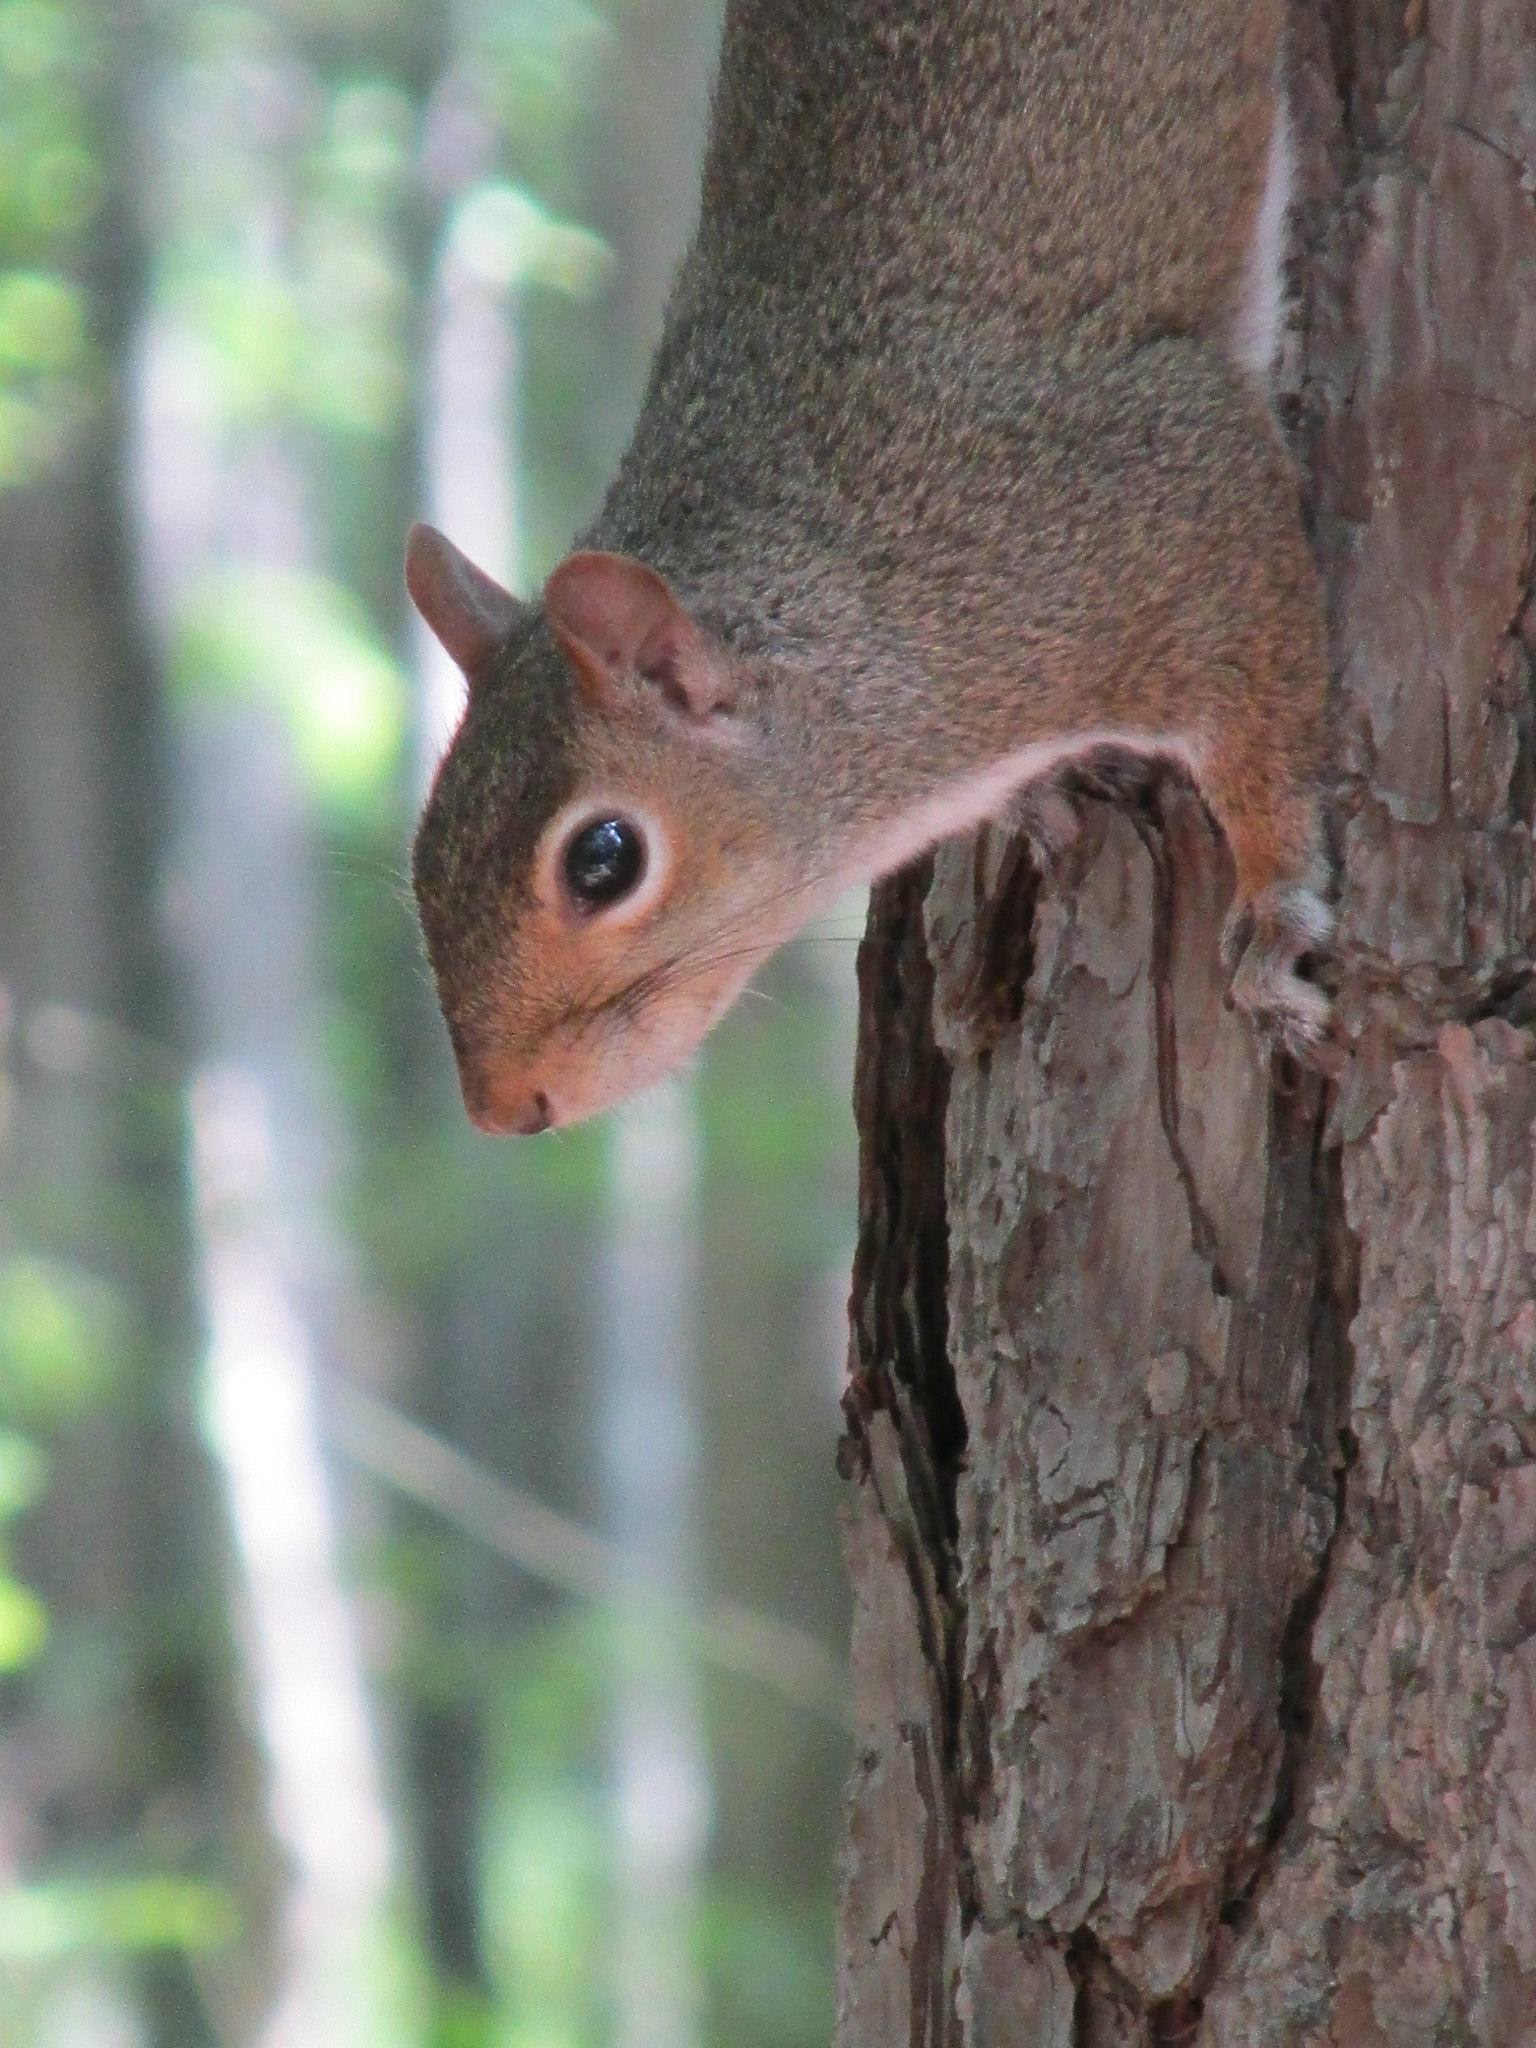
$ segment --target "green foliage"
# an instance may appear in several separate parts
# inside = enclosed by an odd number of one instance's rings
[[[41,377],[64,375],[79,365],[85,356],[87,341],[86,301],[82,289],[46,271],[11,270],[0,277],[0,371],[12,378],[29,374]]]
[[[331,100],[312,161],[309,204],[296,250],[299,301],[307,344],[303,386],[296,395],[303,410],[337,431],[358,435],[389,433],[401,423],[409,390],[406,356],[407,289],[391,227],[402,198],[412,142],[413,111],[403,91],[387,82],[367,79],[342,82]]]
[[[530,1242],[539,1223],[546,1223],[570,1233],[560,1242],[564,1259],[574,1266],[579,1259],[603,1185],[605,1142],[601,1127],[578,1126],[532,1152],[472,1133],[457,1117],[402,1136],[373,1160],[368,1178],[354,1191],[353,1222],[378,1269],[395,1287],[418,1288],[439,1283],[468,1263],[505,1258],[508,1242]]]
[[[450,229],[456,252],[475,273],[502,289],[540,285],[576,299],[589,298],[608,281],[613,269],[613,253],[600,236],[551,214],[523,188],[494,179],[478,185],[462,200]]]
[[[502,0],[500,5],[481,2],[474,37],[488,99],[511,148],[534,177],[547,173],[565,143],[590,115],[591,105],[600,90],[604,64],[611,54],[611,33],[605,17],[582,0]]]
[[[12,1419],[51,1425],[82,1413],[102,1400],[112,1385],[124,1342],[123,1316],[113,1291],[83,1270],[37,1258],[18,1256],[0,1268],[0,1411]]]
[[[830,2039],[833,2022],[829,1981],[833,1903],[830,1896],[810,1903],[757,1896],[716,1881],[704,1895],[699,1930],[700,1960],[729,2022],[722,2043],[751,2042],[757,2048]]]
[[[56,1429],[100,1407],[115,1384],[125,1351],[126,1334],[121,1306],[113,1290],[79,1268],[34,1257],[15,1256],[0,1268],[0,1419],[0,1523],[8,1522],[35,1506],[44,1493],[49,1462],[41,1448],[11,1425],[21,1423],[37,1429]],[[35,1663],[47,1646],[51,1627],[45,1604],[14,1572],[9,1544],[0,1540],[0,1675],[19,1671]]]
[[[8,1522],[35,1504],[42,1493],[46,1480],[48,1465],[46,1454],[30,1439],[9,1430],[0,1429],[0,1523]]]
[[[284,135],[277,151],[262,126],[242,119],[237,96],[255,81],[273,93],[295,59],[278,22],[262,9],[188,9],[189,42],[182,83],[214,130],[217,142],[199,177],[175,184],[169,229],[157,252],[161,305],[191,348],[226,428],[299,424],[349,437],[383,437],[399,430],[409,395],[409,293],[402,265],[403,214],[408,210],[416,112],[400,83],[360,70],[306,82],[301,129]],[[292,225],[280,244],[248,232],[250,219],[279,196]]]
[[[483,1820],[482,1849],[486,1927],[501,2016],[496,2048],[599,2048],[600,1996],[589,1959],[603,1952],[609,1880],[609,1830],[594,1764],[601,1735],[612,1626],[607,1617],[590,1611],[563,1615],[524,1631],[508,1659],[495,1725],[494,1789]]]
[[[99,368],[90,333],[90,308],[73,269],[83,236],[102,203],[103,173],[92,143],[91,98],[99,42],[88,9],[44,0],[5,0],[0,6],[0,487],[30,480],[54,459],[93,402]]]
[[[18,1671],[30,1664],[40,1655],[47,1642],[49,1627],[46,1610],[36,1594],[10,1575],[4,1551],[0,1548],[0,1675]]]
[[[139,1952],[172,1949],[198,1953],[232,1943],[240,1928],[231,1897],[223,1887],[177,1876],[158,1875],[116,1879],[78,1878],[19,1885],[0,1891],[0,1958],[14,1965],[45,1963],[82,1952]]]
[[[18,1671],[35,1660],[47,1643],[48,1617],[41,1600],[12,1574],[8,1546],[0,1541],[0,1674]],[[35,1504],[43,1492],[47,1470],[46,1455],[31,1440],[13,1432],[0,1429],[0,1523],[8,1522]]]
[[[148,328],[200,459],[224,474],[188,522],[198,574],[172,564],[174,707],[206,720],[262,706],[284,725],[303,776],[298,834],[326,853],[309,879],[322,997],[306,1027],[345,1146],[324,1213],[386,1337],[382,1367],[455,1374],[454,1319],[478,1314],[533,1354],[581,1320],[603,1217],[609,1133],[590,1126],[534,1147],[500,1147],[463,1124],[402,890],[413,785],[398,566],[400,536],[420,497],[424,342],[444,258],[517,316],[520,552],[531,567],[564,544],[624,421],[605,394],[639,377],[645,339],[617,279],[628,207],[610,204],[623,155],[597,168],[611,128],[661,131],[673,110],[621,102],[623,38],[668,20],[666,0],[512,0],[430,9],[412,0],[149,0],[131,15],[102,0],[0,0],[0,483],[38,477],[128,362],[106,361],[89,257],[118,260],[117,202],[149,236]],[[204,1486],[166,1420],[194,1405],[188,1379],[147,1302],[197,1286],[175,1223],[176,1188],[124,1165],[96,1187],[13,1180],[0,1286],[0,1667],[31,1726],[68,1755],[59,1809],[100,1863],[58,1865],[0,1894],[0,2035],[32,2047],[59,2032],[49,1988],[90,1977],[123,1998],[122,2028],[152,2036],[130,1990],[191,1956],[210,2010],[240,2008],[245,1950],[261,1972],[269,1894],[259,1759],[220,1717],[235,1689],[218,1549],[196,1507],[124,1514],[138,1587],[103,1571],[111,1605],[93,1606],[91,1561],[60,1560],[72,1444],[111,1490],[89,1528],[116,1527],[118,1496]],[[638,1649],[607,1617],[579,1610],[521,1625],[530,1601],[460,1536],[342,1486],[344,1550],[371,1560],[361,1620],[398,1702],[463,1712],[490,1747],[471,1815],[437,1812],[430,1785],[413,1788],[433,1827],[471,1830],[490,1982],[483,1995],[435,1982],[404,1800],[392,1812],[413,1895],[395,1901],[358,1968],[359,2007],[382,2014],[373,2048],[604,2048],[615,1832],[606,1783],[613,1671]],[[826,1077],[814,994],[791,974],[779,983],[793,1014],[747,1012],[701,1067],[709,1256],[760,1264],[768,1316],[794,1301],[791,1265],[844,1230],[841,1093]],[[826,1912],[706,1879],[694,1940],[725,2047],[804,2048],[827,2037]],[[186,1071],[180,1053],[131,1045],[128,1020],[108,1018],[66,1072],[107,1097],[114,1158],[174,1158]],[[529,1456],[579,1468],[585,1453],[580,1357],[553,1356],[521,1380],[552,1413],[529,1419]],[[242,560],[245,467],[284,469],[307,574]],[[153,851],[128,789],[98,793],[125,868]],[[164,1534],[207,1546],[206,1577],[151,1545]],[[752,1331],[753,1369],[777,1365],[767,1326]],[[117,103],[148,116],[126,152]],[[197,500],[199,462],[162,482]]]
[[[322,577],[249,567],[216,572],[199,582],[184,605],[175,644],[172,677],[183,690],[247,694],[274,707],[284,718],[317,799],[346,809],[378,802],[386,795],[403,736],[405,698],[403,676],[354,596]]]
[[[424,2048],[497,2048],[505,2038],[493,2004],[479,1995],[458,1987],[449,1987],[442,1993],[432,2014]]]
[[[488,1812],[483,1880],[494,1965],[509,2013],[499,2032],[499,2048],[596,2048],[596,1985],[586,1961],[602,1952],[609,1843],[596,1787],[570,1776],[539,1783],[526,1782],[509,1788]]]
[[[851,1113],[844,1083],[828,1069],[825,998],[803,972],[792,951],[774,963],[767,984],[771,1002],[740,1008],[711,1041],[704,1060],[705,1084],[697,1095],[705,1137],[705,1168],[712,1194],[706,1213],[715,1216],[743,1210],[755,1216],[762,1241],[778,1256],[810,1257],[841,1241],[849,1226]]]

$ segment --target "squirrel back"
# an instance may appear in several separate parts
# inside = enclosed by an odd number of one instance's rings
[[[839,517],[884,511],[880,490],[920,464],[931,495],[944,473],[972,468],[962,420],[994,406],[1024,419],[1032,377],[1049,385],[1168,337],[1195,335],[1263,379],[1272,350],[1289,149],[1276,80],[1284,8],[1275,0],[1075,0],[948,0],[944,7],[879,0],[737,0],[728,9],[696,232],[677,281],[633,441],[587,543],[666,549],[669,508],[678,521],[677,573],[718,552],[719,523],[733,499],[756,508],[759,525],[785,493],[801,518],[840,483]]]
[[[415,854],[422,919],[472,1112],[490,1128],[537,1128],[600,1108],[690,1052],[760,959],[837,891],[993,814],[1059,761],[1107,743],[1176,759],[1192,772],[1233,846],[1238,999],[1297,1044],[1317,1037],[1324,1007],[1294,963],[1323,933],[1314,797],[1324,677],[1318,607],[1289,470],[1255,376],[1271,330],[1287,150],[1278,92],[1279,0],[948,0],[731,0],[696,233],[679,275],[634,436],[598,516],[534,608],[516,605],[438,537],[418,528],[407,566],[413,596],[471,679],[470,707],[425,812]]]
[[[689,269],[732,287],[783,292],[876,335],[896,308],[947,308],[962,333],[999,318],[1013,335],[1078,335],[1086,346],[1123,346],[1173,331],[1221,337],[1239,300],[1266,174],[1283,12],[1278,0],[947,0],[943,7],[876,0],[740,0],[729,10],[702,190],[700,227]]]

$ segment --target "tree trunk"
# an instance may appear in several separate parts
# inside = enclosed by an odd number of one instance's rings
[[[1536,2043],[1536,870],[1536,603],[1536,23],[1527,0],[1304,0],[1292,54],[1303,173],[1290,411],[1327,587],[1338,695],[1334,818],[1341,861],[1340,1016],[1352,1053],[1336,1085],[1268,1070],[1222,999],[1214,945],[1227,886],[1222,852],[1188,788],[1170,779],[1124,807],[1089,801],[1062,872],[1040,876],[1021,847],[990,834],[878,892],[863,960],[863,1193],[846,1444],[859,1746],[845,1846],[839,2048],[1050,2048],[1188,2042],[1228,2048]]]
[[[31,1414],[28,1381],[6,1346],[0,1407],[7,1427],[37,1425],[48,1441],[48,1488],[16,1538],[23,1572],[46,1600],[54,1633],[37,1665],[8,1681],[1,1768],[7,1881],[110,1901],[114,1886],[147,1880],[167,1897],[258,1857],[265,1841],[251,1792],[250,1755],[231,1688],[217,1493],[195,1414],[196,1317],[188,1280],[190,1241],[180,1098],[186,1020],[161,917],[170,778],[160,676],[145,627],[129,476],[130,396],[121,366],[142,323],[148,271],[140,162],[154,51],[141,8],[117,9],[109,69],[82,39],[82,136],[102,166],[104,201],[76,243],[62,238],[51,260],[81,288],[101,375],[41,473],[0,493],[0,605],[6,652],[0,683],[0,1001],[10,1028],[0,1121],[0,1262],[46,1274],[62,1305],[79,1304],[78,1407],[66,1393],[50,1416]],[[218,2024],[203,1959],[173,1938],[169,1907],[150,1941],[69,1942],[57,1957],[21,1958],[7,1981],[0,2025],[35,2023],[52,2040],[112,2012],[139,2048],[208,2048]],[[61,1907],[73,1930],[90,1920],[86,1904]]]

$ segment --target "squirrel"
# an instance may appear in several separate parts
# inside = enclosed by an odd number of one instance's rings
[[[531,1133],[595,1113],[685,1061],[766,956],[844,889],[892,871],[950,835],[1016,816],[1030,785],[1107,746],[1183,765],[1230,845],[1236,890],[1225,934],[1234,1003],[1302,1053],[1325,1033],[1328,1002],[1297,967],[1331,932],[1318,817],[1327,676],[1321,608],[1294,475],[1268,402],[1291,154],[1280,76],[1284,0],[728,0],[699,217],[674,287],[637,425],[598,515],[531,605],[517,600],[430,527],[411,532],[406,580],[417,609],[468,678],[468,705],[426,802],[412,857],[419,912],[470,1115],[484,1130]]]

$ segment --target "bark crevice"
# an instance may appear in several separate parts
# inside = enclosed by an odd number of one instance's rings
[[[999,833],[937,856],[897,935],[927,958],[865,1021],[867,1056],[903,1059],[917,1089],[860,1103],[906,1127],[878,1144],[921,1149],[942,1214],[947,1314],[922,1394],[911,1392],[902,1254],[878,1253],[896,1300],[864,1306],[855,1359],[891,1390],[906,1520],[865,1514],[872,1489],[855,1489],[856,1665],[876,1673],[889,1718],[873,1722],[852,1800],[839,2048],[1288,2048],[1523,2043],[1536,2007],[1536,1552],[1536,1035],[1536,624],[1532,564],[1536,499],[1536,212],[1506,158],[1536,169],[1535,34],[1524,0],[1443,0],[1430,23],[1421,0],[1300,0],[1291,55],[1300,178],[1297,309],[1284,362],[1338,680],[1329,779],[1340,884],[1337,998],[1347,1056],[1327,1088],[1259,1062],[1214,964],[1227,887],[1200,805],[1177,777],[1085,791],[1076,831],[1037,869]],[[942,1106],[899,1006],[923,984],[932,1056],[945,1063]],[[846,1960],[896,1907],[880,1956],[901,1985]],[[925,1516],[945,1533],[931,1558],[905,1537]]]
[[[1132,815],[1156,878],[1151,921],[1150,971],[1153,986],[1158,1107],[1165,1141],[1184,1196],[1194,1250],[1209,1265],[1211,1290],[1220,1298],[1232,1292],[1221,1258],[1219,1235],[1201,1194],[1180,1126],[1180,1086],[1179,1049],[1171,955],[1174,912],[1174,888],[1161,809],[1157,800],[1164,778],[1160,778]]]

